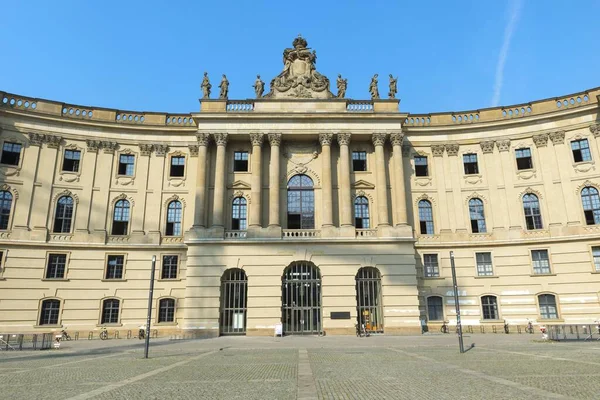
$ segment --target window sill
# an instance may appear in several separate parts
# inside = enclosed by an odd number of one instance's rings
[[[43,325],[34,325],[33,328],[36,329],[47,329],[49,328],[54,329],[59,328],[63,328],[63,325],[61,324],[55,324],[49,325],[51,324],[47,324]]]
[[[134,175],[127,175],[117,174],[116,177],[119,178],[133,178],[136,176]]]
[[[496,325],[500,323],[500,324],[504,324],[505,322],[504,320],[496,319],[481,319],[478,321],[482,324],[485,324]]]
[[[159,278],[158,281],[161,282],[176,282],[181,281],[181,278]]]
[[[41,281],[59,281],[66,282],[70,281],[70,279],[64,278],[42,278]]]
[[[555,276],[558,274],[554,273],[549,273],[551,274],[531,274],[530,277],[538,277],[551,276]]]
[[[10,164],[0,163],[0,166],[15,168],[18,168],[19,164]]]
[[[351,171],[355,174],[371,174],[372,172],[368,170],[364,171]]]
[[[422,277],[422,279],[429,280],[444,280],[445,278],[446,277],[441,277],[438,276],[434,277]]]
[[[600,274],[600,271],[592,271],[591,274]],[[5,278],[0,278],[0,280],[4,279]]]
[[[557,319],[543,319],[541,318],[537,320],[538,324],[558,323],[564,323],[564,319],[561,318]]]
[[[105,324],[97,324],[96,327],[108,327],[106,328],[115,327],[121,327],[124,325],[121,323],[107,323]]]
[[[158,326],[176,326],[179,324],[176,322],[156,322],[155,325]]]
[[[128,280],[126,279],[101,279],[101,282],[125,282]]]
[[[494,278],[498,278],[500,277],[495,275],[487,276],[478,276],[480,275],[473,277],[476,279],[485,279]]]

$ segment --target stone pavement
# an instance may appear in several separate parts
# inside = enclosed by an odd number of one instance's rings
[[[475,342],[475,347],[459,355],[456,336],[451,334],[407,337],[374,336],[367,338],[345,337],[226,337],[217,339],[186,341],[152,340],[149,360],[143,359],[143,343],[135,340],[79,341],[63,342],[61,350],[10,352],[0,351],[0,399],[7,399],[332,399],[517,399],[521,398],[536,399],[559,398],[600,399],[600,342],[557,343],[540,341],[538,335],[495,334],[473,335],[465,338],[466,347]]]

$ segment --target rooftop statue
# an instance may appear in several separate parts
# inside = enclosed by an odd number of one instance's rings
[[[293,42],[293,48],[286,48],[283,53],[283,59],[284,67],[282,72],[270,82],[271,92],[264,97],[273,98],[307,98],[324,99],[333,98],[334,96],[330,91],[330,84],[329,79],[316,71],[316,66],[317,57],[315,49],[311,52],[307,45],[307,41],[299,35]]]
[[[228,92],[229,82],[227,79],[225,74],[222,75],[222,80],[219,86],[220,90],[219,99],[227,99],[228,97]]]
[[[211,88],[212,86],[209,81],[208,74],[207,72],[204,72],[204,76],[203,80],[201,84],[201,88],[203,92],[203,99],[208,99],[210,98]]]
[[[375,74],[372,78],[369,88],[369,91],[371,95],[371,99],[378,99],[380,98],[378,88],[378,79],[377,81],[378,74]]]
[[[389,91],[388,95],[390,99],[395,99],[395,98],[397,91],[397,83],[398,77],[394,78],[392,74],[390,74],[389,77],[390,81],[389,82]]]
[[[261,80],[260,75],[257,75],[257,78],[254,85],[253,86],[255,90],[256,98],[261,98],[263,94],[264,90],[264,82]]]
[[[347,87],[347,79],[343,79],[341,75],[342,74],[338,74],[337,82],[337,86],[338,92],[336,97],[339,98],[345,98],[345,95]]]

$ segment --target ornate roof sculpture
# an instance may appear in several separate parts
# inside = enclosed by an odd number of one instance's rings
[[[299,35],[293,42],[293,48],[286,48],[283,53],[284,70],[270,82],[271,91],[264,97],[276,99],[288,98],[323,99],[327,99],[335,97],[330,90],[330,80],[316,71],[316,65],[317,57],[315,49],[311,52],[307,45],[307,41]]]

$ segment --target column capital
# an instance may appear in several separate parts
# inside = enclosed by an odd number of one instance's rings
[[[431,147],[432,153],[434,157],[442,157],[443,155],[445,146],[440,144],[438,145],[431,145]]]
[[[189,151],[190,153],[190,157],[198,157],[199,147],[199,145],[188,145]]]
[[[250,138],[250,140],[253,146],[260,146],[262,147],[264,135],[263,133],[255,132],[249,134]]]
[[[450,143],[452,144],[446,144],[445,147],[448,156],[457,156],[459,148],[459,145],[455,143]]]
[[[374,145],[377,146],[383,146],[385,143],[387,136],[388,135],[384,132],[377,132],[372,134],[372,140]]]
[[[154,147],[154,149],[156,156],[163,157],[165,156],[168,151],[168,146],[165,144],[155,144]]]
[[[403,131],[395,131],[390,134],[390,140],[393,146],[400,145],[400,147],[403,143],[404,135],[402,132]]]
[[[510,147],[510,139],[503,139],[505,140],[500,140],[496,141],[496,146],[497,146],[499,151],[502,152],[509,151]]]
[[[332,142],[333,136],[333,134],[331,133],[320,133],[319,136],[319,141],[322,147],[323,146],[330,146]]]
[[[342,132],[337,134],[337,140],[339,145],[349,145],[351,138],[351,134],[346,132]]]
[[[589,128],[590,132],[596,137],[598,137],[600,134],[600,124],[593,124],[589,126]]]
[[[279,146],[281,145],[282,135],[281,133],[270,133],[268,134],[268,138],[270,145],[271,146]]]
[[[101,144],[102,150],[103,148],[104,153],[109,154],[114,154],[114,153],[118,146],[118,143],[116,142],[106,141],[102,141]]]
[[[98,140],[87,140],[86,143],[88,152],[90,152],[97,153],[99,149],[103,148],[102,147],[102,142]]]
[[[484,141],[480,142],[480,144],[482,151],[484,154],[493,153],[494,145],[495,142],[492,140],[487,140],[489,141]]]
[[[196,134],[197,142],[199,146],[208,146],[210,138],[210,135],[207,133],[203,133],[205,132]]]
[[[561,130],[557,130],[559,131],[550,132],[549,137],[554,145],[563,144],[564,142],[565,136],[565,132]],[[593,132],[591,133],[594,133],[594,136],[597,136],[597,134]]]
[[[226,133],[212,133],[213,137],[217,146],[226,146],[228,137],[228,134]]]
[[[140,150],[140,154],[143,156],[150,156],[151,153],[153,149],[153,144],[140,144],[139,146]]]
[[[545,147],[547,146],[548,138],[548,134],[539,134],[533,136],[533,140],[536,147]]]
[[[44,136],[43,134],[35,133],[30,133],[28,134],[29,138],[29,141],[30,145],[35,146],[39,146],[41,147],[44,141]]]

